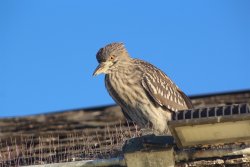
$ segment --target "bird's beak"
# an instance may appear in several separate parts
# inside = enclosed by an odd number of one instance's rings
[[[106,71],[107,71],[109,67],[109,63],[107,62],[103,62],[99,64],[95,70],[93,74],[93,76],[94,76],[98,75],[102,73],[106,73]]]

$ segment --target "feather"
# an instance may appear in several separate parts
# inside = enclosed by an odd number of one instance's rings
[[[156,103],[157,104],[162,107],[165,107],[170,110],[173,111],[184,110],[182,109],[192,108],[192,104],[188,97],[169,79],[169,77],[160,70],[148,63],[138,60],[136,61],[140,61],[137,63],[143,64],[143,70],[144,72],[142,80],[142,85],[148,94]]]

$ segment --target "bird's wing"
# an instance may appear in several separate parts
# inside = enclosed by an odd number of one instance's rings
[[[160,106],[168,108],[169,110],[176,111],[185,109],[192,108],[192,104],[188,97],[166,76],[163,72],[152,65],[148,63],[145,63],[144,66],[145,67],[142,82],[142,84],[144,88],[148,93],[151,98]]]

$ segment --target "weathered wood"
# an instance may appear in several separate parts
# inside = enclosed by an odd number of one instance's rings
[[[165,149],[160,149],[144,151],[138,151],[129,153],[125,153],[125,159],[127,166],[128,167],[174,167],[175,163],[173,153],[174,155],[174,152],[172,148],[163,148]]]
[[[49,164],[37,165],[25,166],[21,166],[24,167],[108,167],[112,166],[121,167],[126,166],[125,162],[123,158],[110,158],[112,159],[108,159],[92,160],[79,161],[73,162],[59,163]]]

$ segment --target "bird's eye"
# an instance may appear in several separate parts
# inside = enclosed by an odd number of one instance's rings
[[[115,57],[114,55],[111,55],[109,59],[113,61]]]

